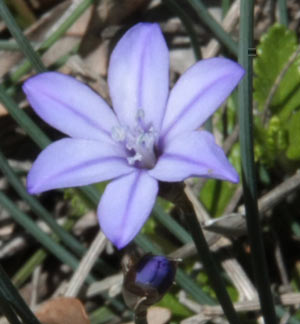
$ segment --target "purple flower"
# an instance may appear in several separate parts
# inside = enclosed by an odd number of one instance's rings
[[[168,49],[158,24],[141,23],[128,30],[118,43],[112,53],[108,73],[108,82],[113,109],[98,95],[88,87],[72,77],[55,72],[42,73],[27,80],[22,88],[36,113],[49,124],[69,136],[53,143],[40,153],[28,176],[27,183],[29,193],[40,193],[51,189],[81,186],[113,179],[107,186],[98,208],[98,215],[101,228],[107,237],[119,248],[124,247],[136,236],[147,219],[155,202],[158,191],[158,181],[173,182],[181,181],[189,177],[206,177],[238,182],[238,175],[226,158],[221,148],[216,144],[212,135],[204,130],[196,131],[216,110],[237,85],[244,73],[242,67],[230,60],[223,58],[214,58],[200,61],[183,73],[169,94],[169,60]]]

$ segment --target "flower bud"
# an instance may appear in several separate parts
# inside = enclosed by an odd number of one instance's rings
[[[177,261],[161,256],[154,256],[150,254],[147,254],[139,260],[139,262],[133,264],[129,264],[127,269],[125,270],[123,288],[123,296],[126,304],[137,312],[146,312],[147,308],[160,300],[173,283],[175,277],[177,265]]]

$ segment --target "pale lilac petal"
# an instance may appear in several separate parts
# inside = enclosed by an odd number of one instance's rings
[[[108,74],[108,81],[112,103],[120,122],[125,125],[133,127],[136,122],[137,113],[139,109],[144,110],[146,125],[152,123],[156,130],[159,131],[164,113],[169,89],[169,56],[167,47],[159,26],[158,24],[141,23],[128,30],[117,44],[111,55]]]
[[[51,126],[70,136],[75,138],[94,139],[101,139],[105,136],[110,136],[111,130],[118,122],[114,113],[101,97],[86,85],[71,77],[57,72],[46,72],[35,76],[27,80],[23,86],[23,90],[26,94],[28,100],[32,107],[39,116]]]
[[[111,242],[120,249],[127,245],[138,233],[144,224],[150,214],[156,199],[158,191],[158,182],[147,174],[147,172],[143,170],[138,170],[135,172],[117,179],[108,184],[102,197],[98,209],[98,216],[101,229]]]
[[[176,83],[170,94],[160,136],[162,141],[166,141],[166,138],[170,139],[180,133],[188,131],[192,131],[200,127],[215,111],[229,95],[236,86],[244,74],[243,68],[238,64],[230,60],[223,58],[212,58],[198,62],[185,72]]]
[[[196,131],[188,133],[182,134],[166,144],[164,152],[153,169],[149,171],[149,174],[160,181],[171,182],[176,182],[181,181],[189,177],[198,177],[213,178],[230,181],[235,183],[239,181],[239,176],[227,159],[222,149],[216,144],[213,136],[209,133],[205,131]]]
[[[86,185],[111,179],[131,172],[135,169],[129,166],[123,152],[122,148],[116,145],[108,143],[102,143],[98,141],[65,138],[50,144],[47,148],[43,150],[35,161],[29,173],[27,180],[27,188],[30,193],[38,193],[56,188],[63,188]]]

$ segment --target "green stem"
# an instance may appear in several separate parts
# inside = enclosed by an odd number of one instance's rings
[[[135,314],[134,319],[135,324],[148,324],[146,317],[146,315],[144,316],[142,316]]]
[[[234,308],[231,300],[228,294],[224,283],[219,270],[211,253],[203,232],[193,208],[191,203],[183,190],[182,189],[181,197],[177,200],[177,204],[183,211],[185,216],[200,258],[206,271],[210,281],[213,287],[217,297],[230,324],[239,324],[240,322],[237,314]]]
[[[288,27],[288,18],[287,5],[286,0],[278,0],[279,18],[280,23],[285,26]]]
[[[241,11],[240,18],[241,24],[239,48],[239,62],[246,69],[246,74],[239,86],[238,92],[239,102],[240,145],[241,149],[242,176],[248,233],[251,247],[251,251],[252,263],[262,309],[263,315],[267,324],[273,324],[277,322],[270,286],[261,229],[260,225],[257,201],[256,182],[254,162],[252,116],[252,76],[253,72],[252,63],[252,58],[248,53],[249,48],[253,48],[253,22],[254,0],[241,0]]]
[[[0,48],[1,50],[14,51],[18,51],[16,52],[22,51],[17,42],[16,41],[4,40],[0,40]]]
[[[231,1],[229,0],[222,0],[222,17],[223,19],[226,15],[230,7],[231,3]]]

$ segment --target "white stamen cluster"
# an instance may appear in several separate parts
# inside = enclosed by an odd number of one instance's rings
[[[117,126],[113,128],[112,133],[112,138],[117,142],[122,143],[125,147],[126,151],[128,155],[127,160],[129,164],[148,169],[153,168],[156,162],[156,158],[154,148],[155,141],[157,134],[153,126],[146,126],[144,122],[144,118],[145,114],[143,110],[139,109],[136,116],[136,125],[133,130],[126,126]]]

